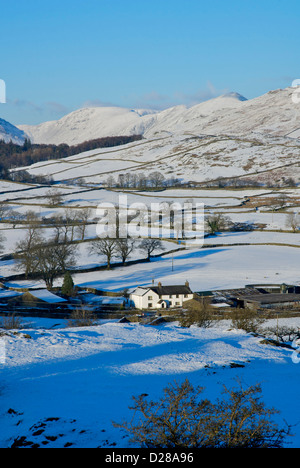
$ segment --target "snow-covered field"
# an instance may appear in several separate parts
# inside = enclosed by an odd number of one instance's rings
[[[161,281],[163,285],[183,284],[188,280],[193,291],[203,291],[243,287],[247,284],[268,283],[299,285],[300,234],[286,227],[287,212],[275,212],[269,203],[283,192],[288,195],[288,211],[299,212],[299,188],[275,190],[263,188],[245,190],[189,189],[175,188],[163,191],[126,193],[102,188],[101,184],[112,174],[116,181],[120,173],[128,172],[148,174],[158,169],[166,178],[177,177],[184,181],[202,182],[208,179],[256,174],[290,164],[280,175],[297,177],[299,142],[283,138],[285,127],[281,126],[277,135],[273,127],[273,116],[265,123],[265,114],[271,101],[278,110],[289,96],[289,91],[279,94],[268,94],[262,99],[248,104],[233,97],[228,126],[235,131],[229,137],[219,133],[228,114],[228,108],[223,108],[222,100],[189,110],[177,108],[155,115],[121,112],[138,130],[142,121],[149,139],[117,148],[96,150],[61,160],[38,163],[26,169],[33,174],[52,175],[64,199],[59,207],[49,207],[47,195],[49,188],[9,182],[0,182],[0,201],[23,216],[29,209],[46,218],[64,214],[65,208],[93,207],[90,222],[94,221],[97,205],[108,202],[118,204],[120,195],[127,196],[128,205],[133,203],[184,202],[189,200],[204,204],[206,213],[222,213],[229,216],[233,222],[258,224],[266,228],[250,232],[228,232],[205,238],[205,248],[195,246],[170,254],[171,250],[184,247],[184,243],[164,242],[166,254],[151,261],[115,268],[110,271],[90,271],[93,267],[104,265],[106,259],[90,253],[88,241],[96,236],[96,224],[90,224],[86,231],[85,242],[78,244],[76,253],[77,265],[72,274],[75,285],[99,288],[110,291],[129,290]],[[0,447],[10,447],[18,436],[42,447],[129,447],[129,441],[120,430],[112,427],[112,420],[119,422],[130,417],[131,396],[146,393],[153,399],[157,399],[168,382],[189,378],[193,384],[206,387],[205,395],[212,399],[219,397],[223,385],[233,386],[238,375],[246,386],[261,382],[265,404],[280,410],[278,421],[286,420],[290,425],[298,424],[300,405],[298,401],[299,367],[292,359],[292,351],[262,344],[260,338],[232,329],[230,322],[222,321],[207,330],[194,327],[183,329],[176,323],[154,326],[101,321],[93,328],[67,328],[67,321],[29,318],[24,331],[0,338],[0,408]],[[0,223],[0,232],[5,235],[4,255],[13,253],[17,242],[24,238],[26,225],[17,221]],[[261,109],[262,133],[254,135],[246,132],[253,130],[242,109],[257,118],[257,108]],[[43,280],[17,280],[6,283],[11,288],[45,288]],[[18,273],[14,259],[0,260],[0,276],[6,277]],[[300,447],[300,426],[295,425],[292,446]],[[300,327],[300,319],[280,319],[281,324]],[[136,247],[129,260],[141,260],[146,255]],[[235,124],[237,119],[246,133],[236,137]],[[216,122],[210,116],[215,105],[220,112]],[[46,238],[53,234],[53,228],[44,226],[43,233]],[[39,137],[52,126],[37,128]],[[86,185],[77,185],[77,178],[86,178]],[[63,279],[58,277],[53,285],[60,287]],[[192,120],[194,135],[187,131]],[[164,133],[166,121],[172,131]],[[232,362],[245,367],[232,368]],[[268,127],[275,136],[266,135]],[[202,137],[202,125],[207,135]],[[244,204],[249,197],[252,203]],[[116,111],[117,124],[120,116]]]
[[[257,144],[257,136],[236,138],[232,136],[228,138],[207,136],[202,138],[188,136],[184,134],[170,136],[154,140],[144,140],[140,143],[121,146],[116,149],[101,149],[55,161],[38,163],[26,168],[33,175],[52,175],[55,181],[66,181],[71,182],[83,177],[86,182],[102,183],[111,175],[118,179],[119,174],[128,172],[149,174],[158,170],[167,178],[174,177],[186,182],[191,181],[202,182],[219,178],[229,178],[237,176],[255,175],[286,166],[279,176],[295,177],[298,181],[299,171],[298,163],[299,141],[295,142],[295,148],[290,148],[290,141],[275,140],[270,141],[265,137],[260,136]]]
[[[139,286],[148,286],[159,281],[164,285],[183,284],[188,280],[194,292],[202,291],[244,287],[246,284],[275,283],[299,284],[299,259],[300,253],[299,248],[273,245],[249,245],[231,246],[224,246],[200,249],[196,248],[166,254],[162,257],[155,258],[148,262],[140,263],[133,265],[121,266],[113,270],[89,271],[89,269],[103,263],[96,256],[85,258],[84,251],[88,255],[86,248],[79,250],[79,265],[86,267],[86,272],[76,273],[76,268],[72,276],[75,284],[82,287],[94,287],[110,291],[121,291],[127,288],[131,290]],[[41,280],[20,280],[9,282],[9,287],[22,288],[45,288],[45,283]],[[0,262],[0,274],[12,275],[18,273],[12,260]],[[60,287],[62,283],[62,278],[56,278],[54,286]],[[142,258],[142,254],[135,253]]]
[[[121,430],[113,427],[112,421],[119,422],[132,416],[128,407],[132,404],[131,397],[147,393],[151,399],[159,399],[164,387],[175,380],[182,381],[187,378],[194,384],[206,387],[204,395],[213,400],[219,396],[223,385],[234,387],[238,376],[246,386],[257,383],[262,385],[264,403],[281,411],[275,420],[282,426],[284,420],[291,424],[298,424],[300,406],[298,397],[299,377],[299,366],[293,362],[291,350],[273,347],[260,343],[261,339],[232,329],[229,322],[221,322],[213,328],[205,330],[194,326],[185,330],[174,323],[155,327],[138,324],[122,324],[114,322],[104,322],[93,328],[28,329],[23,331],[27,336],[18,335],[2,338],[2,345],[6,353],[5,362],[1,364],[1,378],[0,447],[10,447],[16,438],[25,437],[27,442],[44,447],[62,447],[67,446],[89,448],[114,446],[118,448],[130,447],[128,439]],[[294,438],[289,439],[292,447],[300,446],[300,425],[293,427]],[[231,368],[232,362],[245,367]]]
[[[182,203],[188,200],[204,203],[209,206],[206,211],[211,213],[218,212],[220,206],[224,207],[221,212],[230,217],[232,221],[265,225],[265,230],[249,232],[228,232],[206,238],[204,242],[206,246],[221,246],[205,249],[197,248],[165,256],[154,261],[118,269],[110,272],[88,272],[74,275],[75,284],[100,284],[104,289],[117,290],[135,287],[140,284],[151,284],[153,279],[168,284],[184,284],[188,279],[195,291],[232,287],[241,287],[245,284],[269,281],[278,283],[287,282],[299,284],[299,253],[300,237],[299,233],[288,232],[286,224],[287,212],[255,211],[243,207],[232,209],[248,197],[255,197],[258,201],[262,195],[272,197],[272,192],[263,189],[249,190],[191,190],[175,189],[158,192],[125,193],[98,189],[86,191],[77,186],[62,187],[58,189],[63,192],[63,205],[55,208],[47,206],[46,194],[48,189],[44,187],[37,187],[28,191],[28,186],[4,182],[1,199],[6,201],[12,209],[24,215],[29,210],[33,210],[42,217],[48,218],[57,214],[64,215],[65,208],[92,207],[91,221],[95,217],[97,204],[105,202],[119,204],[119,196],[126,196],[128,205],[138,202],[151,206],[152,202],[174,201]],[[25,235],[25,225],[17,224],[0,223],[0,230],[6,236],[4,254],[13,253],[16,245]],[[76,246],[77,268],[91,268],[105,263],[105,259],[91,254],[89,250],[89,242]],[[7,276],[19,273],[13,260],[0,261],[0,275]],[[86,231],[86,240],[96,237],[96,224],[90,224]],[[45,287],[41,281],[21,282],[23,287],[32,286]],[[136,248],[129,259],[142,259],[145,255]],[[299,189],[288,189],[288,196],[298,199]],[[182,247],[171,242],[165,242],[166,251]],[[53,229],[49,227],[42,230],[46,238],[53,234]],[[62,279],[58,278],[55,285],[60,286]],[[231,244],[249,244],[235,247]],[[29,198],[37,195],[42,198]],[[172,272],[172,261],[175,268]]]
[[[102,288],[115,291],[122,290],[127,287],[132,288],[151,285],[153,278],[156,284],[160,280],[164,285],[183,284],[188,280],[193,291],[202,291],[243,287],[247,284],[270,283],[276,283],[299,284],[299,262],[300,250],[290,247],[264,246],[250,246],[245,246],[210,248],[204,249],[194,249],[175,253],[174,255],[168,254],[161,258],[154,259],[149,263],[143,263],[120,268],[110,271],[73,274],[74,282],[79,285],[96,285]]]

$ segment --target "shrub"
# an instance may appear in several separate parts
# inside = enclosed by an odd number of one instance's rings
[[[97,318],[95,316],[91,311],[87,310],[83,307],[79,308],[78,308],[74,311],[72,313],[69,320],[68,321],[68,325],[71,327],[81,327],[94,326],[96,323]]]
[[[270,337],[277,340],[282,343],[288,343],[300,338],[300,333],[299,329],[294,327],[281,326],[279,327],[269,327],[265,329],[264,330],[262,334],[267,337]]]
[[[148,395],[144,394],[133,398],[134,404],[130,409],[134,411],[134,417],[131,422],[113,423],[115,427],[124,429],[131,437],[131,442],[138,443],[141,447],[152,448],[254,448],[281,448],[286,438],[290,433],[290,428],[281,428],[271,420],[272,415],[279,413],[272,408],[268,409],[261,400],[261,387],[256,385],[243,389],[240,382],[236,388],[230,389],[224,388],[225,398],[213,403],[206,399],[199,399],[204,389],[200,387],[194,388],[189,381],[185,380],[182,384],[176,382],[166,387],[160,401],[148,401]],[[138,421],[134,421],[138,414]]]
[[[196,325],[203,328],[208,328],[212,325],[213,319],[212,315],[213,311],[210,305],[204,302],[201,302],[195,299],[188,301],[184,304],[185,310],[184,314],[179,318],[180,325],[183,327],[189,327],[192,325]]]
[[[21,329],[23,328],[23,324],[20,317],[18,317],[14,314],[11,314],[7,316],[2,316],[0,319],[0,328],[7,330],[16,330]]]
[[[261,325],[265,322],[265,319],[256,312],[250,309],[236,309],[232,315],[232,327],[243,330],[249,333],[259,333]]]

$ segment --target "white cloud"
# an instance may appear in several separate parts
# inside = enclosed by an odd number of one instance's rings
[[[132,97],[134,107],[147,108],[161,110],[178,105],[185,105],[188,107],[190,107],[197,104],[217,97],[230,91],[227,89],[218,90],[211,82],[208,82],[206,88],[197,90],[193,92],[189,93],[178,91],[170,95],[162,94],[154,90],[144,94],[144,95]]]

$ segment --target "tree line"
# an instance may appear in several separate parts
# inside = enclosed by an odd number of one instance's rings
[[[139,135],[133,135],[131,136],[118,136],[106,137],[83,142],[77,145],[70,146],[66,144],[55,145],[53,144],[35,144],[31,143],[30,139],[26,138],[23,145],[15,144],[11,141],[7,143],[3,140],[0,140],[0,177],[3,179],[10,179],[11,176],[9,172],[13,168],[29,166],[38,162],[59,159],[96,149],[118,146],[141,140],[143,136]]]
[[[51,234],[44,235],[50,229],[45,229],[45,222],[34,212],[29,210],[21,220],[26,226],[22,240],[16,243],[14,256],[18,269],[24,273],[26,279],[40,277],[44,280],[47,288],[52,290],[54,280],[76,266],[77,260],[79,243],[86,240],[86,228],[91,222],[91,210],[85,208],[78,210],[66,208],[63,215],[55,216],[47,220],[47,228],[52,227]],[[134,250],[139,249],[147,255],[147,261],[150,261],[153,253],[158,250],[163,251],[164,247],[161,241],[156,239],[146,239],[139,241],[129,238],[123,239],[117,238],[113,239],[97,237],[89,241],[88,252],[105,258],[107,269],[111,268],[112,258],[119,258],[125,264]],[[0,240],[0,248],[3,244],[4,240],[3,236]]]
[[[222,189],[227,188],[239,189],[244,188],[258,188],[263,187],[272,188],[293,187],[297,187],[298,184],[295,178],[282,176],[276,179],[272,174],[263,173],[263,174],[252,177],[240,176],[229,178],[223,177],[221,176],[214,180],[208,179],[201,184],[202,187],[213,188],[218,188]]]
[[[172,187],[178,187],[182,185],[182,183],[180,179],[174,177],[166,178],[161,172],[157,171],[153,171],[147,175],[141,172],[137,173],[130,172],[119,175],[116,180],[113,176],[109,176],[104,184],[109,188],[127,188],[138,189],[142,190],[151,189],[158,189]]]

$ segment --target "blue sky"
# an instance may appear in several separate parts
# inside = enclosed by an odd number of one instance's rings
[[[59,118],[69,112],[88,105],[111,105],[161,109],[178,104],[190,105],[230,91],[238,92],[248,98],[253,98],[273,89],[289,87],[294,79],[300,78],[299,63],[300,30],[299,25],[300,1],[265,0],[237,1],[214,0],[209,2],[198,0],[59,0],[0,0],[0,42],[1,46],[0,79],[5,80],[7,88],[7,104],[0,104],[0,116],[14,124],[34,124]]]

